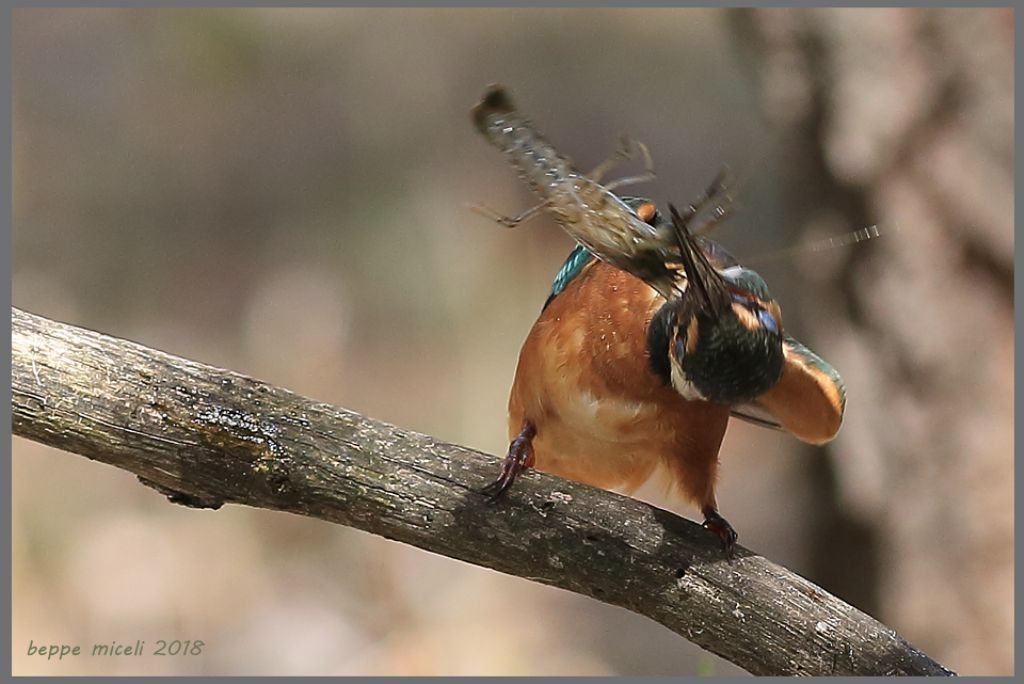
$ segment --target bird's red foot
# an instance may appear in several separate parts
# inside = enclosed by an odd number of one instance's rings
[[[719,537],[726,555],[729,559],[734,556],[734,548],[739,536],[729,523],[715,509],[707,509],[703,511],[705,516],[704,527]]]
[[[482,489],[480,493],[486,496],[493,502],[500,498],[512,485],[518,474],[533,463],[533,451],[532,440],[536,433],[536,429],[531,423],[527,422],[519,434],[512,440],[507,454],[502,464],[501,472],[496,480]]]

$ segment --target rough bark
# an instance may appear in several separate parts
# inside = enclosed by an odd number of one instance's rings
[[[641,502],[532,471],[523,475],[507,498],[492,506],[476,492],[494,476],[497,460],[490,456],[379,422],[234,373],[12,309],[12,392],[14,433],[130,471],[178,504],[214,508],[228,502],[291,512],[348,525],[454,558],[583,594],[648,616],[703,647],[756,674],[951,674],[888,628],[794,574],[743,548],[730,563],[702,527]]]

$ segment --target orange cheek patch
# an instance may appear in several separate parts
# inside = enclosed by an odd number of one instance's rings
[[[696,318],[693,318],[687,326],[687,337],[685,345],[686,353],[688,354],[692,354],[696,351],[698,339],[698,326]]]
[[[783,325],[781,311],[780,307],[776,302],[772,301],[765,305],[766,310],[771,314],[777,323],[780,331],[782,330]]]
[[[757,330],[762,327],[757,319],[749,309],[741,304],[737,303],[732,303],[732,309],[734,313],[743,326],[750,330]]]

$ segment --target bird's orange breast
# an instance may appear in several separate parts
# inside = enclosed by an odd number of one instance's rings
[[[647,350],[647,328],[664,300],[640,279],[600,262],[588,265],[544,310],[523,345],[509,403],[509,432],[514,437],[528,420],[537,428],[533,443],[535,468],[604,488],[631,491],[644,482],[662,463],[679,473],[676,480],[702,481],[705,469],[713,469],[728,419],[728,407],[685,400],[652,371]],[[692,499],[704,496],[702,491],[685,491]],[[696,478],[689,478],[678,469],[695,470]]]

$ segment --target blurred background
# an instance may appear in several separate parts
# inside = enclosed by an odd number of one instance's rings
[[[513,215],[534,203],[500,154],[475,134],[468,113],[489,82],[502,82],[551,141],[586,171],[608,156],[624,132],[648,144],[659,179],[627,190],[665,203],[690,201],[725,164],[741,178],[738,212],[715,238],[765,276],[785,312],[787,329],[838,367],[848,386],[847,424],[828,448],[811,448],[780,434],[734,423],[724,445],[719,501],[744,544],[820,584],[886,623],[933,657],[963,674],[1013,673],[1013,12],[1007,9],[877,10],[110,10],[16,9],[13,16],[13,301],[26,310],[248,374],[395,424],[500,455],[507,449],[505,406],[518,351],[572,242],[546,218],[508,231],[467,210],[474,201]],[[594,601],[316,520],[231,506],[213,513],[174,506],[121,471],[15,438],[13,465],[13,666],[15,674],[578,674],[687,675],[741,672],[644,618]],[[28,640],[82,644],[202,638],[206,645],[200,657],[80,658],[60,663],[26,657]],[[797,247],[877,223],[881,238],[826,252]],[[655,486],[643,495],[693,519],[689,505],[664,500]]]

